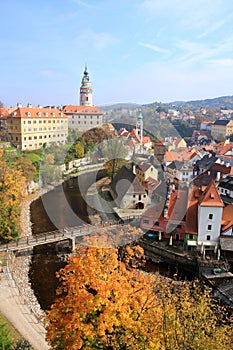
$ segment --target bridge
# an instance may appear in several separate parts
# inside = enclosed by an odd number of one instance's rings
[[[58,230],[58,229],[53,231],[37,234],[31,235],[33,236],[23,237],[18,240],[14,241],[4,244],[0,244],[0,252],[7,251],[11,252],[28,249],[32,248],[36,246],[59,242],[61,241],[70,239],[72,242],[72,251],[76,250],[75,249],[75,237],[82,237],[90,234],[91,233],[96,232],[97,227],[98,230],[115,229],[122,227],[122,225],[130,224],[132,221],[136,223],[140,222],[140,217],[130,216],[122,220],[117,223],[111,224],[107,224],[98,227],[88,224],[81,226],[70,227]]]
[[[94,230],[93,226],[89,225],[77,227],[69,227],[68,229],[58,230],[37,234],[27,237],[22,237],[21,239],[4,244],[0,244],[0,251],[15,251],[29,249],[39,245],[50,244],[48,243],[53,243],[69,239],[73,240],[72,241],[72,247],[74,250],[75,238],[80,237],[87,235]]]

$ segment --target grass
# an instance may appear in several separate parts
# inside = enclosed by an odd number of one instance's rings
[[[21,339],[23,339],[22,335],[18,332],[16,328],[12,325],[4,315],[0,313],[0,323],[6,324],[6,329],[9,330],[11,336],[14,341],[16,342]]]

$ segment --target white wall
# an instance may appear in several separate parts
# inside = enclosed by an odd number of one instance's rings
[[[204,243],[204,245],[211,245],[218,242],[219,240],[221,226],[222,212],[222,207],[206,207],[198,206],[198,244]],[[213,219],[209,219],[209,214],[213,214]],[[211,225],[211,230],[208,230],[208,225]],[[207,240],[207,236],[210,236],[210,240]]]

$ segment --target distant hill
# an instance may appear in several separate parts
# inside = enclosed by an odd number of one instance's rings
[[[183,101],[175,101],[167,103],[157,102],[156,101],[151,103],[142,105],[134,103],[119,103],[108,105],[99,106],[104,111],[110,110],[125,109],[131,109],[143,107],[155,109],[160,108],[170,109],[174,108],[181,109],[183,108],[193,110],[199,109],[202,107],[209,109],[233,109],[233,96],[223,96],[215,98],[199,100]]]
[[[219,97],[210,99],[199,100],[183,101],[177,101],[161,104],[167,108],[182,107],[190,109],[197,109],[203,107],[211,109],[213,108],[222,109],[233,109],[233,96],[221,96],[223,97]],[[158,104],[154,102],[155,103],[145,105],[148,107],[153,106]]]
[[[103,110],[116,109],[123,109],[138,108],[142,105],[134,103],[115,103],[117,104],[105,105],[99,107]]]

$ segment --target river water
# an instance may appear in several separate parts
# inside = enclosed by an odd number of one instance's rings
[[[87,210],[87,204],[84,198],[88,189],[94,181],[98,180],[105,175],[103,171],[96,171],[67,179],[64,183],[58,186],[54,189],[48,192],[33,202],[30,207],[30,210],[33,234],[51,231],[58,228],[62,229],[66,227],[82,225],[86,223],[90,223]],[[57,254],[57,244],[47,244],[49,245],[39,246],[34,248],[29,276],[32,287],[37,298],[43,310],[49,309],[54,300],[56,294],[55,291],[59,281],[56,277],[56,272],[66,265],[66,262],[61,258],[65,255]]]
[[[104,172],[95,172],[97,173],[85,174],[66,180],[63,184],[48,192],[33,202],[30,209],[33,234],[51,231],[57,228],[62,229],[69,226],[77,226],[90,222],[88,215],[87,204],[84,199],[87,191],[94,179],[97,180],[104,176]],[[56,289],[59,284],[59,280],[56,276],[56,272],[66,265],[64,259],[64,254],[58,254],[59,244],[50,244],[41,246],[34,248],[29,276],[33,290],[43,310],[49,309],[53,303],[56,296]],[[193,277],[181,270],[178,270],[165,262],[154,263],[149,260],[146,264],[145,270],[151,272],[156,272],[167,277],[181,279],[192,279]]]

